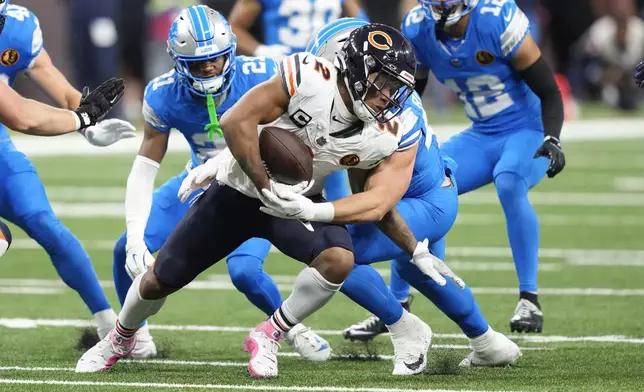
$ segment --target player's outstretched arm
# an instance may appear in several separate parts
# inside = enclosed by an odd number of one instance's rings
[[[262,10],[262,4],[257,0],[237,0],[228,19],[234,34],[236,35],[238,42],[237,50],[239,54],[260,57],[265,56],[273,59],[279,61],[290,53],[290,48],[283,45],[264,45],[257,41],[250,32],[251,27],[258,17]]]
[[[258,125],[270,123],[283,114],[288,107],[290,99],[282,83],[281,76],[277,74],[267,81],[255,87],[249,91],[229,110],[225,113],[220,122],[226,143],[233,156],[261,194],[261,189],[270,189],[270,181],[261,159],[259,148]]]
[[[543,57],[539,48],[529,32],[512,59],[512,65],[530,88],[539,98],[541,102],[542,119],[544,128],[544,142],[535,155],[535,159],[542,156],[550,158],[550,165],[547,172],[549,177],[553,177],[563,170],[565,163],[565,157],[560,144],[560,136],[564,118],[563,100],[552,71]]]
[[[73,87],[61,72],[56,68],[46,50],[44,48],[34,60],[33,63],[26,73],[29,78],[33,81],[55,102],[61,107],[67,109],[72,110],[76,109],[80,105],[81,97],[81,93]]]

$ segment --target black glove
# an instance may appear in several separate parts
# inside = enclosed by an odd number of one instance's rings
[[[565,165],[565,156],[562,150],[559,140],[556,138],[548,135],[541,146],[534,155],[534,158],[547,157],[550,159],[550,164],[547,173],[548,177],[552,178],[562,171]]]
[[[74,111],[80,120],[80,130],[96,124],[111,110],[120,99],[124,93],[125,83],[123,79],[117,78],[111,78],[103,83],[94,90],[90,92],[89,87],[84,87],[79,107]]]
[[[633,74],[636,84],[640,87],[644,87],[644,60],[637,65],[637,66],[634,73]]]

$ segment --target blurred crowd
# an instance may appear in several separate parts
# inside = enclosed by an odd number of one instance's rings
[[[127,92],[119,114],[135,121],[139,117],[143,90],[147,81],[171,69],[172,63],[165,50],[168,28],[179,10],[190,5],[198,4],[200,0],[11,0],[32,9],[40,19],[47,48],[57,64],[70,75],[76,86],[95,86],[101,81],[116,74],[125,76],[128,84]],[[557,75],[558,82],[564,96],[567,119],[575,118],[578,114],[578,101],[598,101],[612,107],[627,111],[637,110],[639,101],[638,92],[631,80],[631,74],[636,64],[644,58],[644,0],[515,0],[532,21],[532,32]],[[417,0],[360,0],[361,5],[371,20],[398,26],[404,14],[417,4]],[[426,90],[425,99],[430,100],[438,112],[449,110],[450,105],[456,101],[450,93],[436,83]],[[236,0],[201,0],[227,17]],[[261,41],[261,28],[259,20],[251,31]]]

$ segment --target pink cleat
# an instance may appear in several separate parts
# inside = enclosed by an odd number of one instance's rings
[[[90,373],[107,371],[120,359],[128,356],[134,348],[136,343],[136,334],[132,338],[126,339],[117,334],[114,328],[107,336],[84,354],[77,363],[75,371],[78,373]]]
[[[278,342],[283,338],[283,334],[272,325],[269,319],[258,325],[255,329],[251,331],[245,340],[243,350],[250,353],[250,360],[248,364],[248,371],[252,377],[260,378],[276,377],[278,373],[277,353],[280,346]]]

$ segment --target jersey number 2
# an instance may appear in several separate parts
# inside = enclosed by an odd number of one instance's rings
[[[505,85],[496,75],[482,75],[469,78],[465,81],[465,86],[461,86],[453,79],[449,79],[445,80],[444,84],[454,91],[462,102],[464,103],[466,112],[469,117],[479,119],[486,118],[497,114],[508,108],[514,103],[510,94],[503,92]]]

